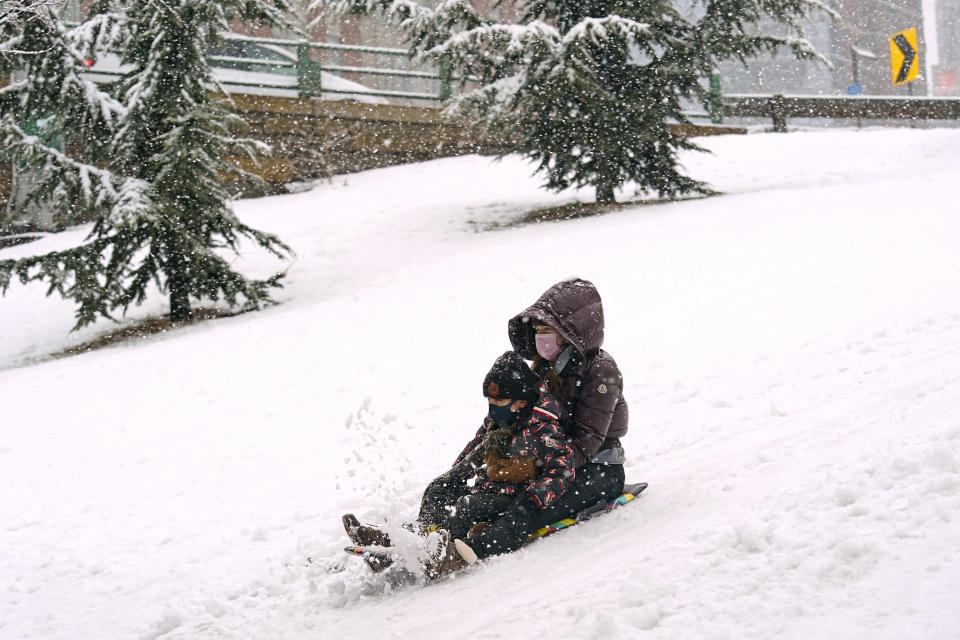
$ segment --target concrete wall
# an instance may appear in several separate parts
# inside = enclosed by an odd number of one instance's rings
[[[435,158],[472,153],[495,154],[503,145],[482,137],[465,126],[444,119],[438,109],[417,107],[255,96],[234,96],[234,102],[239,112],[251,125],[249,136],[270,144],[274,151],[272,157],[256,172],[272,183],[276,184]]]
[[[444,118],[439,109],[390,105],[382,105],[271,97],[242,96],[234,98],[238,110],[251,125],[250,136],[268,143],[274,148],[274,155],[259,168],[244,166],[275,185],[330,175],[443,157],[475,153],[493,155],[506,148],[503,140],[491,139],[464,125]],[[687,136],[745,133],[743,129],[730,127],[688,126],[674,129]]]
[[[444,118],[439,109],[418,107],[261,96],[237,95],[232,98],[238,111],[251,125],[247,136],[269,143],[274,153],[255,165],[247,159],[235,158],[234,163],[266,180],[267,186],[238,182],[234,191],[239,195],[260,195],[282,192],[287,183],[399,164],[473,153],[493,155],[504,149],[504,142],[490,139],[464,125]],[[736,133],[745,133],[741,128],[706,126],[677,129],[685,136]],[[5,214],[10,187],[10,168],[0,166],[0,213]]]

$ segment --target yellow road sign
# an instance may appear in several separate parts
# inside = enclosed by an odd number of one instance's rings
[[[916,28],[911,28],[894,35],[890,39],[891,64],[893,85],[901,85],[913,81],[919,75],[919,60]]]

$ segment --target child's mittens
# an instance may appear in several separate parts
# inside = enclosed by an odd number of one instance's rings
[[[488,454],[484,460],[487,468],[486,472],[489,479],[496,482],[511,483],[525,483],[535,478],[537,474],[537,466],[533,457],[511,458],[501,458],[493,454]]]
[[[502,455],[512,440],[514,434],[510,431],[506,429],[491,429],[488,433],[485,439],[484,447],[485,455],[494,455],[498,457]]]

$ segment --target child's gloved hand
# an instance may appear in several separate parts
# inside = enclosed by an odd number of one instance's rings
[[[485,455],[492,455],[501,456],[513,438],[513,434],[510,430],[499,428],[488,430],[485,442]]]
[[[489,479],[496,482],[513,483],[524,483],[535,478],[538,473],[534,457],[510,458],[501,458],[493,454],[488,454],[484,460],[487,467],[486,472]]]

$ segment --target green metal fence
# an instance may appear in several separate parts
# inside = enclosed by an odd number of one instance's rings
[[[411,63],[408,51],[404,49],[291,40],[276,38],[261,38],[228,34],[223,37],[227,42],[241,42],[276,47],[290,52],[290,61],[282,67],[292,68],[296,71],[298,93],[302,97],[318,97],[322,94],[347,95],[366,95],[372,97],[401,99],[439,103],[450,97],[451,80],[448,65],[422,65],[417,68],[409,68]],[[323,72],[339,76],[368,77],[376,79],[388,78],[409,85],[420,85],[419,90],[415,88],[401,90],[372,87],[340,87],[328,85],[323,80]],[[380,60],[376,65],[348,64],[325,61],[332,54],[345,54],[357,56],[377,56]],[[289,89],[289,85],[258,82],[254,85],[263,88]],[[266,69],[275,66],[280,61],[270,60],[258,61],[254,58],[247,58],[248,62],[261,63]],[[210,58],[214,65],[222,61],[222,57],[214,55]],[[386,60],[397,64],[383,64]],[[232,81],[227,84],[243,85]]]
[[[448,58],[441,58],[437,64],[414,64],[407,49],[318,42],[279,38],[258,37],[229,33],[223,35],[224,46],[210,53],[208,59],[214,68],[227,70],[217,78],[228,88],[234,87],[295,93],[298,97],[344,99],[384,98],[392,101],[439,106],[451,98],[461,79],[453,74]],[[694,119],[723,120],[718,76],[711,81],[711,108],[709,113],[688,111],[687,116]],[[344,64],[339,58],[346,55],[356,58],[376,56],[377,60],[371,64]],[[111,78],[120,75],[122,71],[103,69],[98,64],[91,73]],[[229,70],[256,72],[256,78],[230,76]],[[384,88],[378,85],[385,80],[402,88]],[[375,82],[365,82],[360,79],[369,79]]]
[[[297,93],[300,97],[384,98],[439,106],[452,95],[453,80],[449,64],[429,65],[414,65],[406,49],[315,42],[277,38],[254,37],[237,34],[223,34],[224,46],[210,53],[208,59],[214,68],[226,70],[218,79],[224,86]],[[377,56],[376,64],[344,64],[336,59],[346,54],[355,58]],[[90,72],[96,76],[116,77],[124,73],[119,69],[110,69],[97,64]],[[383,88],[378,85],[385,79],[404,86],[400,88]],[[255,78],[231,73],[231,71],[254,72]],[[373,83],[362,82],[361,78],[374,79]]]

